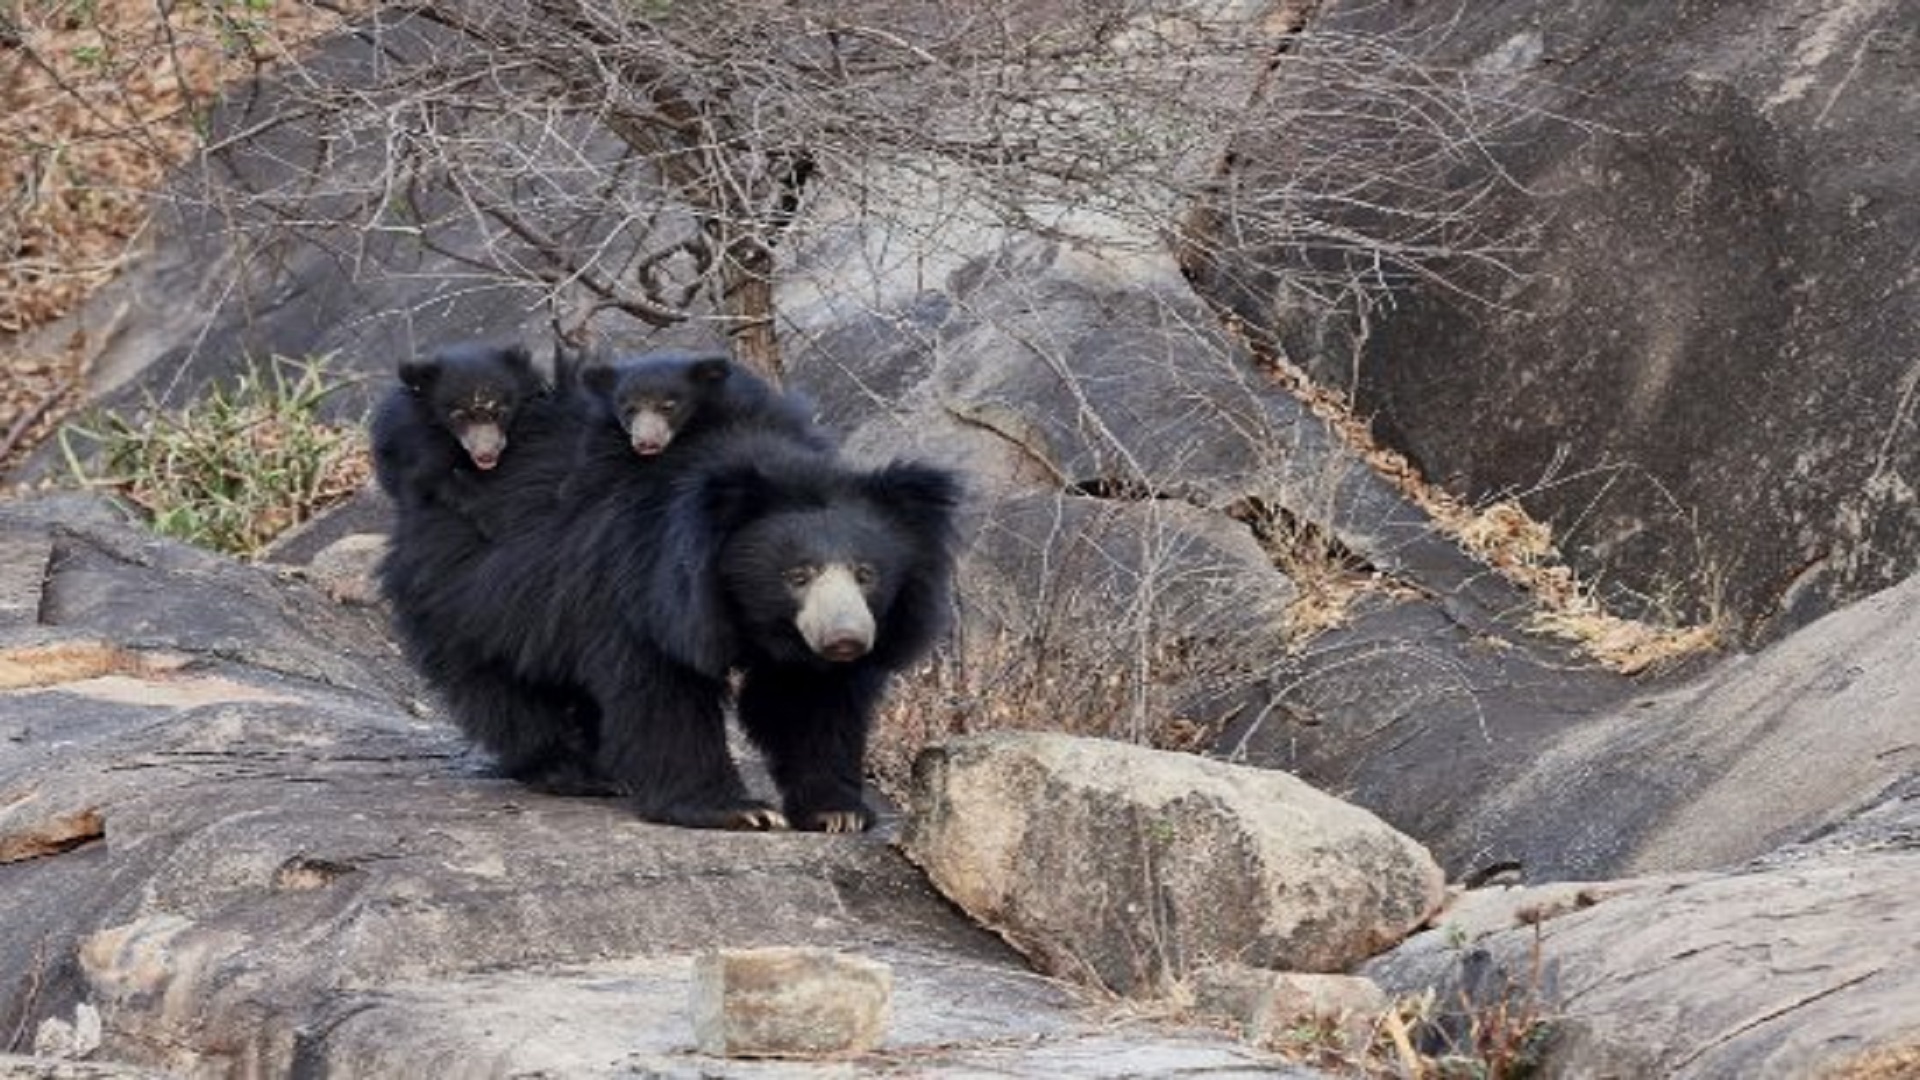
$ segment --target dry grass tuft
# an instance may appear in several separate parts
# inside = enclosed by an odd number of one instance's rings
[[[234,387],[217,387],[206,397],[173,414],[152,409],[134,418],[108,412],[89,424],[71,424],[60,435],[72,474],[83,483],[113,488],[145,512],[156,532],[246,558],[258,555],[277,535],[359,490],[370,473],[361,428],[321,422],[319,405],[342,385],[328,380],[323,361],[277,361],[250,369]],[[97,475],[73,445],[77,438],[97,446]]]
[[[119,270],[148,221],[150,193],[194,151],[220,86],[257,70],[336,21],[309,5],[291,0],[214,0],[204,3],[156,5],[139,0],[61,0],[8,5],[18,46],[0,53],[0,174],[12,195],[0,215],[0,333],[16,334],[65,314]]]

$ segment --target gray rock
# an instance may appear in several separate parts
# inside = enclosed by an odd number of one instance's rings
[[[0,1053],[0,1078],[7,1080],[173,1080],[174,1074],[126,1063],[91,1060],[73,1060],[51,1057],[31,1057]]]
[[[381,602],[377,573],[388,547],[385,534],[354,533],[337,539],[314,554],[305,571],[309,580],[326,595],[337,602],[353,606],[372,607]]]
[[[1360,357],[1315,335],[1322,313],[1277,319],[1266,284],[1292,264],[1235,262],[1212,287],[1252,323],[1274,328],[1328,385],[1358,384],[1358,408],[1432,477],[1477,500],[1518,492],[1535,515],[1554,523],[1586,579],[1606,582],[1617,599],[1732,616],[1745,630],[1768,638],[1906,577],[1920,548],[1912,357],[1920,352],[1920,291],[1912,287],[1912,253],[1920,232],[1920,91],[1914,10],[1903,0],[1715,2],[1624,10],[1612,3],[1509,0],[1423,7],[1357,1],[1327,4],[1317,28],[1417,42],[1425,60],[1466,70],[1486,102],[1518,102],[1541,110],[1492,147],[1511,183],[1475,203],[1476,225],[1522,244],[1506,256],[1514,277],[1441,265],[1447,283],[1411,282],[1372,318]],[[1252,165],[1290,153],[1290,143],[1244,150]]]
[[[1605,874],[1611,866],[1583,847],[1553,841],[1547,835],[1584,828],[1585,817],[1564,814],[1553,790],[1541,790],[1542,806],[1530,815],[1520,809],[1503,825],[1539,828],[1543,841],[1521,853],[1508,843],[1492,843],[1475,815],[1555,740],[1661,682],[1629,679],[1527,636],[1479,630],[1486,624],[1463,620],[1445,600],[1391,598],[1357,603],[1346,624],[1274,658],[1251,702],[1225,725],[1213,749],[1229,761],[1287,770],[1375,812],[1395,827],[1423,839],[1454,880],[1471,877],[1522,858],[1534,879]]]
[[[691,1007],[696,1043],[702,1053],[723,1057],[807,1058],[864,1053],[878,1045],[886,1032],[893,976],[886,964],[825,949],[778,948],[724,949],[707,952],[696,960]]]
[[[1323,972],[1344,970],[1396,943],[1440,905],[1443,876],[1422,847],[1367,814],[1282,773],[1244,768],[1112,742],[1053,734],[1007,734],[961,738],[927,749],[916,764],[911,814],[901,844],[946,896],[1028,954],[1045,972],[1147,997],[1202,966],[1228,959],[1260,967]]]
[[[1490,859],[1522,864],[1534,879],[1603,877],[1730,866],[1830,831],[1907,789],[1920,772],[1920,676],[1911,660],[1911,643],[1920,632],[1920,576],[1820,620],[1756,655],[1735,659],[1681,685],[1651,690],[1518,755],[1501,784],[1476,794],[1472,807],[1450,827],[1449,848],[1481,848]]]
[[[1471,1000],[1471,1010],[1456,1010],[1447,1026],[1458,1047],[1471,1048],[1475,1016],[1483,1027],[1504,1008],[1510,1036],[1517,1018],[1537,1020],[1549,1036],[1542,1075],[1554,1077],[1629,1076],[1693,1077],[1907,1075],[1897,1068],[1874,1073],[1863,1061],[1920,1060],[1920,1033],[1912,1003],[1920,999],[1920,908],[1911,901],[1912,883],[1920,873],[1920,852],[1910,850],[1830,855],[1780,867],[1636,882],[1583,906],[1541,905],[1530,924],[1479,935],[1445,928],[1425,933],[1362,969],[1394,994],[1433,990],[1440,1004]]]
[[[1381,1017],[1392,1005],[1384,991],[1370,979],[1350,975],[1270,971],[1229,963],[1204,968],[1194,976],[1192,991],[1197,1011],[1229,1019],[1253,1043],[1270,1045],[1306,1031],[1318,1037],[1331,1032],[1347,1050],[1364,1050],[1369,1045]]]

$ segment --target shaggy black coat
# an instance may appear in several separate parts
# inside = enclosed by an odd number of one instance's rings
[[[456,513],[431,504],[403,507],[380,575],[401,642],[469,736],[496,755],[504,773],[560,792],[618,789],[650,820],[700,827],[778,827],[780,815],[749,797],[726,746],[723,717],[731,673],[739,676],[738,715],[781,789],[785,821],[805,829],[864,829],[873,818],[861,795],[863,758],[876,707],[891,675],[919,659],[943,631],[948,611],[959,483],[946,471],[904,462],[869,471],[842,463],[814,434],[778,422],[707,425],[681,434],[665,454],[637,459],[619,428],[590,421],[590,403],[567,395],[530,400],[515,421],[512,449]],[[873,633],[858,656],[823,657],[796,625],[809,572],[829,564],[859,567],[860,600],[871,614]]]

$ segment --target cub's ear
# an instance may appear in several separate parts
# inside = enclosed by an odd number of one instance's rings
[[[525,345],[517,344],[501,348],[501,357],[509,368],[517,372],[533,372],[533,359],[530,351]]]
[[[729,359],[722,357],[703,357],[693,361],[688,374],[691,381],[698,384],[720,384],[726,382],[732,374],[733,364]]]
[[[427,393],[438,379],[442,369],[440,362],[436,359],[410,359],[402,361],[398,368],[398,375],[403,385],[411,392],[417,395]]]
[[[579,377],[581,382],[587,389],[602,395],[611,395],[618,378],[618,372],[614,366],[596,359],[580,371]]]

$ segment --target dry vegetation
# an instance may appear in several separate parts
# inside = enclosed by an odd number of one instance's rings
[[[49,433],[80,395],[89,343],[80,329],[55,341],[34,333],[68,314],[116,274],[139,249],[151,216],[151,193],[198,148],[200,126],[222,84],[258,69],[333,21],[297,0],[206,0],[160,5],[142,0],[12,0],[0,13],[0,249],[0,471]]]
[[[359,425],[329,424],[320,418],[320,406],[341,384],[330,379],[323,361],[296,362],[277,359],[251,368],[231,386],[219,386],[177,413],[149,407],[133,418],[112,411],[68,426],[60,436],[73,475],[83,483],[113,488],[144,513],[159,533],[243,557],[257,556],[277,536],[358,490],[368,480],[368,457]],[[93,443],[84,459],[98,463],[89,469],[75,444]]]
[[[1666,625],[1625,618],[1607,610],[1592,586],[1580,580],[1555,545],[1551,526],[1533,519],[1516,499],[1502,499],[1476,506],[1427,481],[1402,454],[1378,444],[1369,426],[1340,391],[1313,383],[1302,373],[1269,357],[1269,368],[1277,379],[1364,456],[1372,468],[1431,516],[1437,527],[1485,564],[1528,592],[1539,606],[1529,623],[1536,630],[1573,643],[1583,654],[1623,674],[1632,675],[1669,666],[1721,647],[1729,630],[1717,620],[1691,625]]]

